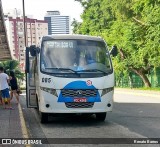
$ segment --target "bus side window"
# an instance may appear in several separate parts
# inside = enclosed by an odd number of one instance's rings
[[[30,59],[30,65],[29,78],[29,85],[31,86],[35,86],[35,58],[31,58],[33,59]]]

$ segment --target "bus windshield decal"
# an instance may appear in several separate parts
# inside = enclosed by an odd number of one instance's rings
[[[76,46],[75,42],[73,41],[47,41],[47,43],[48,47],[53,48],[75,48]]]
[[[104,42],[85,40],[48,40],[50,41],[45,41],[43,42],[43,46],[41,52],[41,60],[40,58],[41,64],[41,68],[42,72],[48,73],[51,74],[64,74],[64,76],[68,76],[70,77],[75,76],[74,73],[78,76],[84,75],[84,73],[87,77],[100,76],[106,75],[112,72],[112,66],[110,60],[109,54],[106,54],[107,52]]]

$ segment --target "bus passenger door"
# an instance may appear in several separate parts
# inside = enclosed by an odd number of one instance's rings
[[[29,52],[30,48],[28,46],[26,49],[26,72],[25,70],[26,74],[26,99],[27,107],[30,108],[37,108],[36,90],[35,83],[35,68],[34,70],[35,66],[34,65],[35,59],[36,58],[30,55],[30,50]]]

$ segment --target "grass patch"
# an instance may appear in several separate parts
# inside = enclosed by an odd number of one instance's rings
[[[160,87],[149,88],[147,87],[142,87],[140,88],[132,88],[134,90],[145,90],[156,91],[160,91]],[[130,89],[130,90],[132,89],[129,87],[115,87],[117,88],[121,88],[124,89],[122,88],[126,89]]]
[[[160,91],[160,87],[151,88],[145,87],[141,87],[143,88],[135,88],[133,89],[142,90],[149,90],[156,91]]]

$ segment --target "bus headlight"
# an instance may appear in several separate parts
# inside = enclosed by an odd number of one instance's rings
[[[108,87],[110,88],[106,88],[102,90],[102,92],[101,96],[102,96],[114,90],[114,87]]]
[[[56,90],[52,88],[40,87],[40,89],[53,95],[57,97],[58,97]]]

